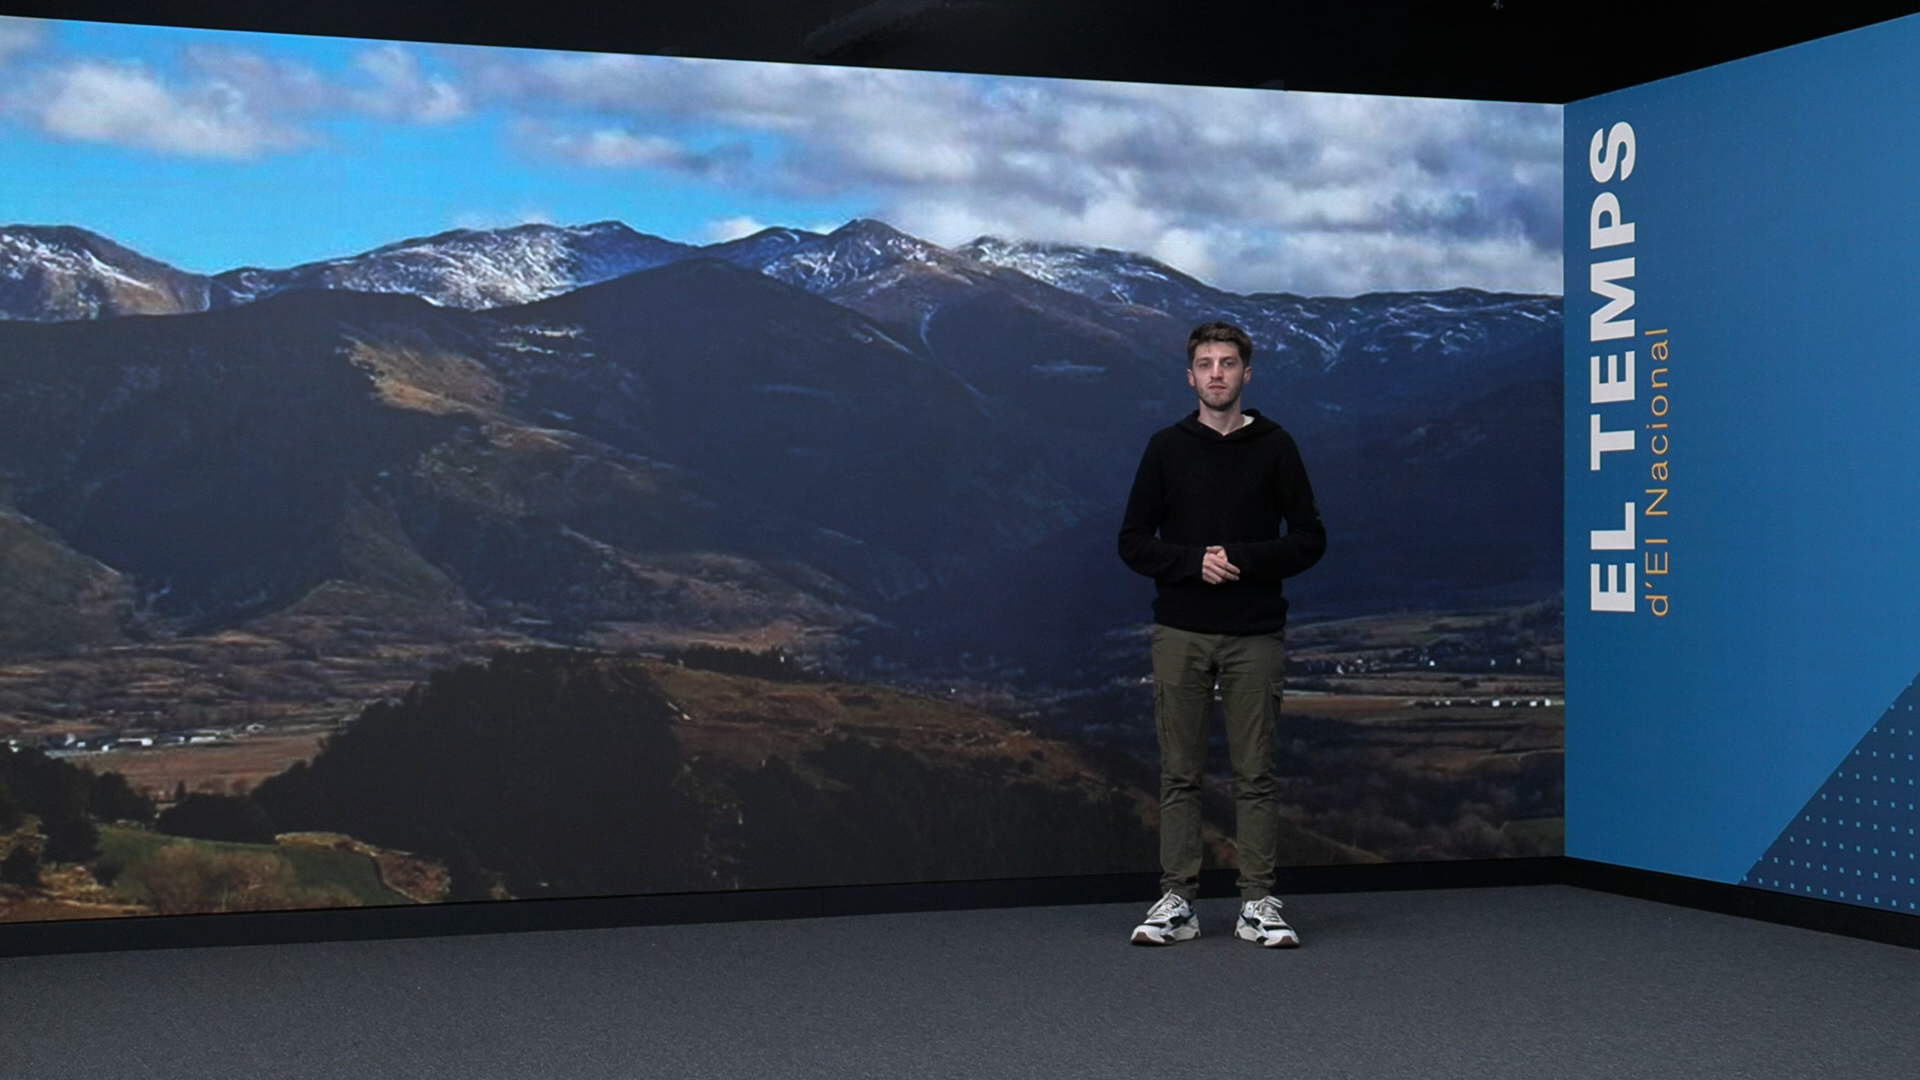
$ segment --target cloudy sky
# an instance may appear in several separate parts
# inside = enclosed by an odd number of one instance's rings
[[[1230,290],[1327,294],[1456,286],[1560,292],[1561,109],[1545,106],[964,76],[823,67],[420,45],[0,19],[0,223],[79,224],[191,271],[289,265],[456,227],[620,219],[643,231],[695,243],[734,237],[770,223],[828,229],[856,216],[874,217],[949,246],[983,235],[1117,247],[1147,253]]]

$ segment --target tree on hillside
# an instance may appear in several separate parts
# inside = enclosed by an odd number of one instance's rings
[[[465,665],[439,674],[398,702],[370,705],[348,729],[329,739],[317,757],[261,784],[252,795],[282,829],[342,831],[372,843],[430,854],[458,869],[456,886],[464,896],[486,893],[491,871],[516,895],[584,895],[697,889],[712,884],[700,867],[702,832],[697,807],[681,785],[682,761],[672,707],[636,664],[564,649],[502,652],[486,665]]]
[[[30,844],[17,842],[4,860],[0,860],[0,882],[23,888],[36,888],[40,883],[40,858],[38,853]]]
[[[737,884],[744,888],[772,888],[870,881],[925,881],[1113,872],[1116,868],[1147,869],[1156,841],[1124,790],[1086,791],[1029,778],[1008,758],[987,756],[965,764],[930,761],[900,747],[860,738],[837,737],[799,757],[805,768],[778,756],[728,779],[740,803]]]
[[[96,777],[89,795],[89,812],[97,819],[110,822],[125,821],[147,824],[153,822],[155,807],[151,799],[135,791],[119,772],[107,772]]]
[[[4,777],[0,775],[0,831],[10,831],[18,828],[24,822],[24,815],[21,806],[14,798],[7,785]]]
[[[192,794],[160,814],[155,825],[156,830],[169,835],[226,842],[268,844],[273,842],[276,831],[265,810],[257,803],[246,797],[203,794]]]
[[[82,814],[67,812],[43,817],[39,828],[46,841],[41,855],[46,861],[76,863],[86,861],[98,854],[98,832],[92,821]]]
[[[36,814],[77,837],[81,830],[71,823],[93,817],[105,820],[150,821],[153,808],[151,802],[133,791],[122,776],[114,771],[99,775],[63,760],[51,758],[39,750],[0,747],[0,828],[18,828],[18,813]],[[16,819],[8,825],[9,805]],[[50,851],[47,858],[57,858]]]
[[[446,846],[449,853],[444,856],[449,876],[447,899],[453,901],[472,901],[498,898],[502,883],[499,875],[483,867],[469,845],[457,837],[452,837]]]

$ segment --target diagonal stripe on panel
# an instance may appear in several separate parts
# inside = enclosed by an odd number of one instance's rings
[[[1920,678],[1916,678],[1845,758],[1743,878],[1742,884],[1784,893],[1920,914],[1920,791]]]

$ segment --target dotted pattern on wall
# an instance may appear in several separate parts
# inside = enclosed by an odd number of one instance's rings
[[[1786,893],[1920,915],[1920,789],[1920,678],[1916,678],[1849,754],[1744,877],[1742,884]]]

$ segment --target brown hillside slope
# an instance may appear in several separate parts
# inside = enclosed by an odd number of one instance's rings
[[[895,836],[896,824],[843,818],[828,805],[838,800],[853,804],[886,799],[880,768],[918,764],[931,775],[951,778],[982,805],[919,809],[926,815],[971,813],[997,848],[981,857],[1010,876],[1153,870],[1158,810],[1151,771],[1133,763],[1101,759],[1070,744],[1042,736],[977,709],[880,686],[852,683],[784,683],[647,662],[646,672],[681,712],[679,736],[694,778],[717,780],[702,786],[723,821],[727,810],[742,811],[759,778],[784,777],[799,796],[792,811],[816,815],[810,823],[802,816],[766,831],[787,837],[783,842],[804,849],[832,845],[832,839],[882,848],[912,838]],[[1283,821],[1280,863],[1303,865],[1378,861],[1378,857]],[[931,853],[896,848],[886,856],[905,867],[956,877],[992,876],[957,866],[946,867]],[[1232,848],[1217,827],[1207,828],[1210,863],[1232,866]],[[796,875],[805,872],[800,858],[764,848],[757,854]],[[872,791],[853,790],[863,780],[882,785]],[[915,880],[911,877],[867,876],[863,880]],[[845,838],[829,837],[835,827],[847,830]]]

